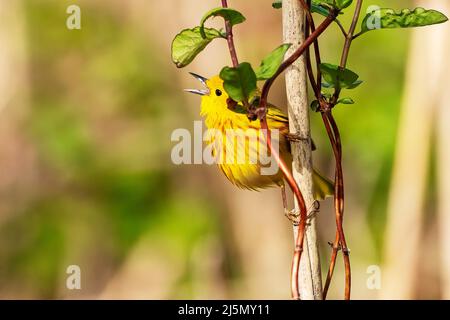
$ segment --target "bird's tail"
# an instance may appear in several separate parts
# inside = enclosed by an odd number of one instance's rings
[[[322,200],[329,196],[333,196],[334,192],[334,184],[332,181],[325,177],[315,170],[314,171],[313,175],[314,191],[314,196],[315,200]]]

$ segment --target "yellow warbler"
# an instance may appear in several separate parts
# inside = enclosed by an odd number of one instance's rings
[[[229,98],[223,87],[223,80],[218,76],[207,79],[196,74],[190,73],[206,87],[204,90],[190,89],[185,90],[202,96],[201,107],[201,114],[205,119],[206,127],[213,131],[207,135],[206,141],[214,156],[222,155],[222,161],[218,161],[218,166],[228,179],[235,185],[241,188],[256,190],[272,186],[278,186],[284,188],[284,181],[282,172],[278,169],[271,174],[264,174],[263,169],[268,167],[268,163],[262,163],[260,158],[252,159],[249,153],[267,154],[267,145],[264,136],[256,135],[255,132],[260,132],[261,127],[259,121],[250,121],[245,112],[238,112],[229,108]],[[289,126],[288,117],[279,109],[269,104],[267,114],[267,120],[268,126],[271,131],[272,144],[278,147],[280,156],[288,165],[292,163],[289,140]],[[333,183],[314,170],[313,180],[314,184],[314,196],[317,201],[333,194]],[[230,137],[230,131],[240,133]],[[218,135],[222,143],[217,145]],[[235,139],[243,135],[244,139]],[[239,155],[243,157],[238,159]],[[231,152],[232,156],[228,157]]]

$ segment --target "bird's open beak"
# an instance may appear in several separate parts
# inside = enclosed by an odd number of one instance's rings
[[[195,94],[202,95],[209,95],[210,93],[209,89],[207,87],[206,83],[207,79],[206,78],[194,73],[192,73],[190,72],[191,75],[203,84],[203,85],[207,88],[202,90],[196,89],[186,89],[183,91],[189,92]]]

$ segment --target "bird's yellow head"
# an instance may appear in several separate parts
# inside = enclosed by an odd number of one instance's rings
[[[201,109],[201,116],[217,114],[222,114],[227,111],[229,112],[227,101],[229,96],[226,92],[223,87],[223,80],[217,75],[208,79],[193,73],[190,74],[201,82],[206,88],[201,90],[195,89],[186,89],[186,91],[192,93],[197,94],[202,96]]]

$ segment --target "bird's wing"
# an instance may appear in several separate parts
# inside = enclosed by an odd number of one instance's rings
[[[272,120],[274,121],[278,121],[286,124],[289,122],[288,117],[285,113],[276,107],[272,105],[269,105],[267,113],[267,117]]]
[[[272,105],[269,105],[267,116],[269,119],[277,122],[282,123],[287,125],[289,122],[288,116],[281,110],[276,107]],[[312,151],[316,151],[316,146],[312,138],[311,139],[311,145]]]

